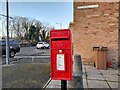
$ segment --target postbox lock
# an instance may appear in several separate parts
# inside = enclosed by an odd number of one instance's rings
[[[62,54],[62,50],[58,50],[60,54],[61,52]]]

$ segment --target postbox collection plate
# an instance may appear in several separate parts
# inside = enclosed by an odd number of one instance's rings
[[[64,61],[65,57],[64,59],[64,54],[57,54],[57,56],[56,61],[57,59],[56,63],[57,62],[56,66],[57,64],[56,68],[57,66],[57,70],[63,70],[64,72],[65,68],[65,62]]]

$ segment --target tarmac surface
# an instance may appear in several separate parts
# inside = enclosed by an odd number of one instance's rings
[[[82,65],[83,75],[82,73],[83,88],[91,89],[91,88],[95,89],[93,88],[104,88],[110,90],[116,89],[119,90],[120,88],[120,75],[119,71],[111,68],[109,68],[106,70],[97,70],[96,67],[95,67],[91,65]],[[50,82],[46,87],[46,89],[51,88],[59,88],[60,90],[61,86],[61,81],[59,80],[51,80]],[[68,84],[67,87],[68,88],[69,88]]]

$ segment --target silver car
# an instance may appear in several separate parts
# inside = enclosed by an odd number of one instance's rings
[[[38,42],[36,46],[37,49],[45,49],[45,48],[49,49],[49,44],[46,42]]]

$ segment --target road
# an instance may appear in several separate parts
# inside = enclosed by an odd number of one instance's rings
[[[37,56],[44,55],[47,56],[45,55],[49,56],[49,49],[36,49],[36,47],[34,46],[30,47],[21,47],[21,48],[20,52],[15,55],[18,56]]]
[[[33,63],[31,62],[38,63],[49,63],[50,59],[50,56],[49,49],[36,49],[36,47],[34,46],[30,47],[21,47],[21,48],[20,52],[16,54],[14,58],[10,58],[10,62],[14,62],[15,60],[15,64],[17,60],[17,63]],[[2,63],[5,64],[5,57],[2,58]]]

